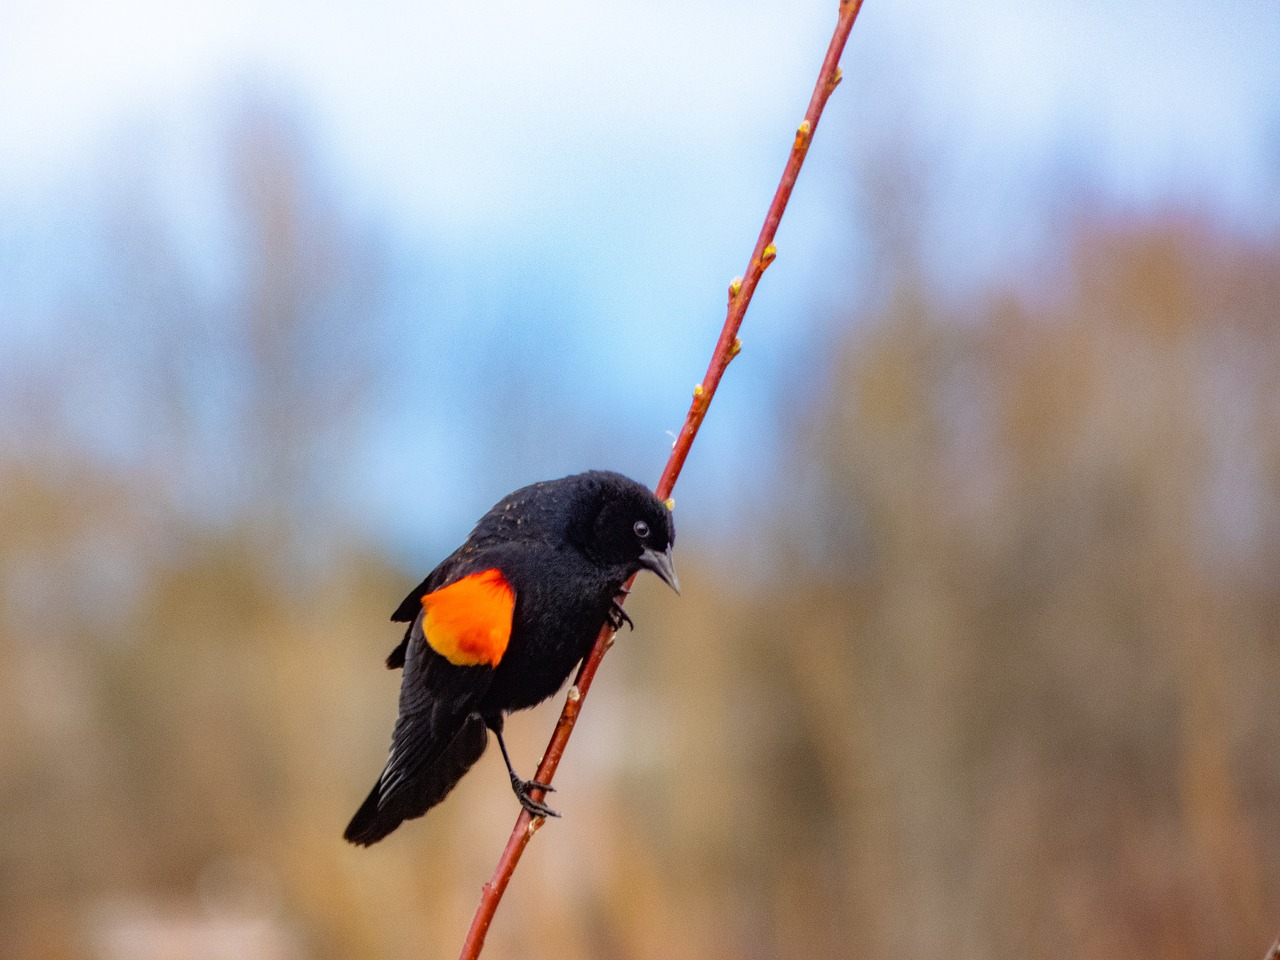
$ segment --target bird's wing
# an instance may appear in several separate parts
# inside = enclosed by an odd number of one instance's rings
[[[421,609],[421,598],[435,588],[436,584],[444,581],[447,577],[449,560],[442,563],[405,597],[390,618],[393,622],[413,623]]]
[[[416,623],[422,611],[424,598],[488,568],[494,569],[511,549],[511,545],[500,546],[496,549],[483,549],[481,545],[469,541],[444,560],[418,585],[407,595],[391,616],[391,620],[408,624],[403,639],[387,657],[386,664],[390,670],[404,667],[406,650]]]
[[[420,617],[410,634],[400,695],[399,715],[394,728],[388,759],[378,783],[379,807],[397,806],[402,795],[417,792],[417,783],[446,751],[489,686],[493,670],[484,666],[456,667],[433,651],[422,636]]]
[[[397,722],[394,731],[389,759],[380,781],[380,805],[385,805],[445,753],[490,685],[494,669],[503,656],[513,625],[515,594],[497,567],[472,573],[424,596],[420,602],[420,611],[408,632]]]
[[[447,578],[447,572],[442,576],[449,561],[445,561],[407,595],[391,617],[392,622],[403,622],[408,624],[402,639],[386,658],[387,669],[397,669],[405,666],[407,649],[422,611],[421,598],[431,591],[434,582],[441,582]]]
[[[407,640],[399,712],[386,765],[367,798],[354,815],[343,836],[352,843],[368,846],[384,838],[405,820],[419,817],[441,801],[483,753],[489,734],[482,719],[471,710],[488,687],[493,670],[486,666],[456,667],[432,649],[422,632],[422,616],[411,626]]]
[[[417,586],[407,595],[391,616],[392,622],[402,622],[408,624],[401,642],[391,651],[386,660],[387,669],[398,669],[405,665],[406,649],[422,609],[421,602],[423,597],[438,587],[448,582],[451,575],[457,571],[460,550],[440,564]]]
[[[425,595],[486,566],[493,566],[485,561],[507,554],[515,544],[512,540],[490,536],[478,536],[475,530],[466,542],[446,558],[419,584],[409,592],[390,618],[394,622],[413,623],[421,609],[421,601]]]

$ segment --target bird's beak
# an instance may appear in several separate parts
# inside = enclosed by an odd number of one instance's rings
[[[669,545],[665,552],[660,553],[651,548],[646,548],[641,555],[640,560],[641,566],[652,571],[679,595],[679,582],[673,563],[671,547]]]

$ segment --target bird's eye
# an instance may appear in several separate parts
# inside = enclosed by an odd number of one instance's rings
[[[637,537],[641,539],[647,538],[650,532],[648,524],[645,521],[641,520],[635,523],[633,529]]]

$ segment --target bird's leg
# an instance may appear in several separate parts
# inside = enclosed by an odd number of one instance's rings
[[[532,798],[529,793],[533,789],[538,789],[545,793],[554,792],[554,786],[534,780],[524,780],[519,777],[512,764],[503,737],[503,723],[500,716],[497,721],[487,723],[496,735],[510,778],[513,791],[523,808],[535,817],[560,817],[561,815],[541,802]]]
[[[615,598],[611,600],[611,605],[607,620],[612,630],[619,631],[624,623],[632,630],[634,630],[634,623],[620,603],[618,598],[625,599],[630,591],[625,585]]]

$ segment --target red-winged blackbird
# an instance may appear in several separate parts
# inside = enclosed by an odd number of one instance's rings
[[[550,786],[520,779],[513,768],[502,735],[505,714],[536,705],[556,692],[588,652],[606,620],[616,628],[630,620],[616,601],[626,580],[646,567],[679,592],[671,554],[675,534],[670,509],[645,487],[615,472],[594,471],[521,488],[500,501],[481,519],[465,543],[438,566],[408,595],[391,620],[410,623],[403,640],[387,658],[388,668],[403,667],[399,707],[388,761],[377,783],[346,829],[345,838],[355,844],[369,846],[441,802],[487,747],[489,729],[496,733],[517,799],[535,816],[558,815],[528,794],[531,789],[551,790]]]

